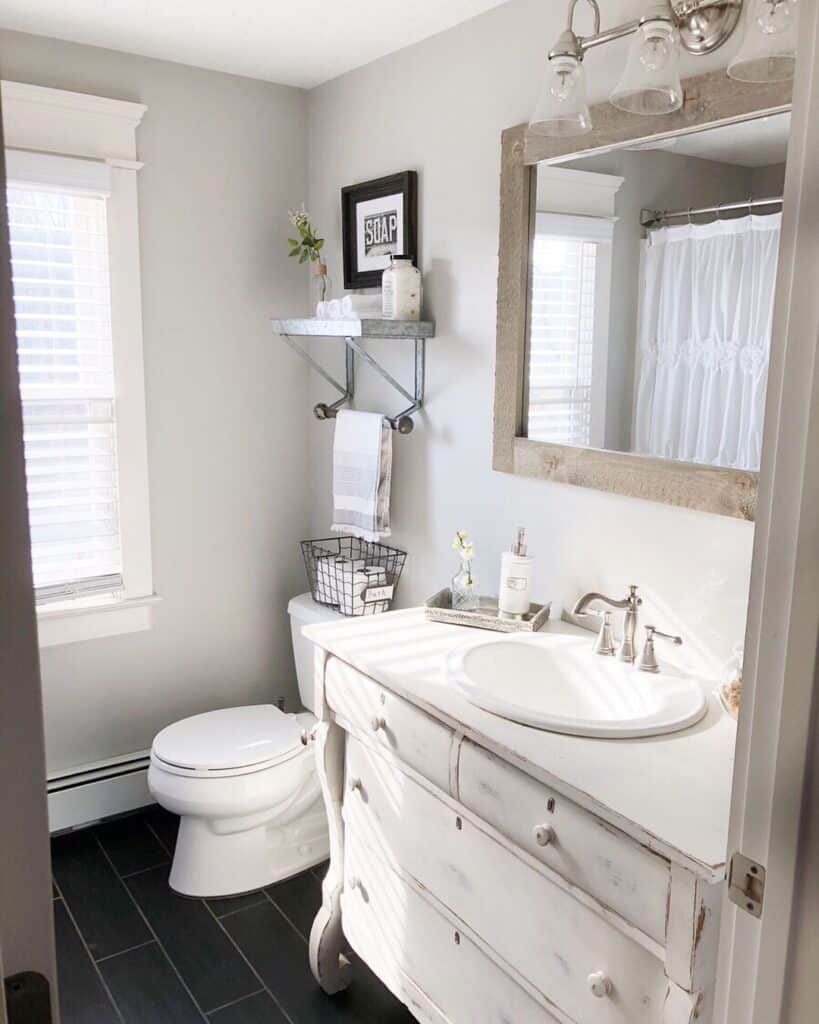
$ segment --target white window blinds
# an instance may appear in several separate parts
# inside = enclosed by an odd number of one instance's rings
[[[598,247],[611,241],[611,223],[600,219],[538,213],[532,254],[528,368],[528,401],[527,434],[530,439],[573,445],[590,445],[592,432],[592,377],[595,344],[598,260]]]
[[[7,193],[20,379],[23,408],[25,454],[34,579],[38,602],[76,595],[112,591],[122,586],[115,423],[115,399],[105,195],[71,179],[71,186],[60,186],[32,172],[33,181],[13,180],[14,163],[10,161]]]

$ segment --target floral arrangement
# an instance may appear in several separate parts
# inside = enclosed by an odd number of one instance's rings
[[[298,231],[299,239],[289,238],[288,243],[291,248],[288,257],[298,257],[300,265],[308,260],[314,263],[319,262],[321,258],[320,254],[325,242],[323,238],[317,237],[316,231],[311,222],[309,214],[303,207],[299,210],[289,210],[289,220]]]
[[[453,540],[452,547],[459,553],[461,560],[461,568],[451,580],[452,608],[456,610],[469,611],[477,610],[479,603],[475,590],[475,579],[472,572],[472,563],[474,556],[474,544],[464,531],[458,531]]]
[[[456,534],[452,544],[453,549],[459,553],[463,562],[471,562],[474,558],[474,545],[465,532],[459,530]]]

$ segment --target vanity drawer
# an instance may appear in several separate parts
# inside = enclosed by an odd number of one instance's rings
[[[458,931],[434,907],[395,874],[385,862],[374,855],[367,842],[355,832],[345,842],[345,889],[341,899],[344,934],[354,949],[386,985],[420,1020],[456,1024],[557,1024],[556,1019],[514,981],[473,942]]]
[[[453,733],[449,728],[340,660],[333,658],[327,662],[325,677],[325,694],[328,704],[344,725],[369,737],[370,741],[389,751],[446,792],[450,792],[450,763]]]
[[[660,1024],[668,984],[662,962],[635,940],[534,867],[519,858],[512,847],[498,841],[468,817],[388,763],[376,751],[350,738],[347,745],[347,776],[360,782],[345,794],[343,810],[348,842],[362,844],[372,855],[400,867],[475,932],[502,960],[577,1024]],[[597,997],[591,989],[591,978],[599,973],[611,980],[611,993]]]
[[[664,945],[670,870],[669,863],[566,798],[473,743],[466,741],[461,746],[458,770],[458,799],[480,817],[536,858],[638,927],[646,934]]]

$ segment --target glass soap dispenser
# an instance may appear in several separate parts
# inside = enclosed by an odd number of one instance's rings
[[[390,265],[382,274],[382,312],[384,319],[411,321],[420,321],[422,290],[421,274],[409,256],[390,254]]]

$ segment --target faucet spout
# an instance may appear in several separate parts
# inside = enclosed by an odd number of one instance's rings
[[[623,639],[617,654],[618,659],[626,662],[633,663],[636,655],[634,642],[637,625],[639,607],[642,603],[642,599],[637,596],[637,585],[630,585],[628,595],[623,599],[614,599],[597,592],[590,592],[582,596],[575,604],[572,614],[579,615],[585,614],[589,605],[596,601],[614,608],[625,610],[623,625]]]
[[[619,600],[615,600],[597,592],[589,592],[578,599],[573,609],[573,614],[577,615],[584,614],[589,605],[595,601],[600,602],[614,608],[625,608],[629,606],[629,599]]]

